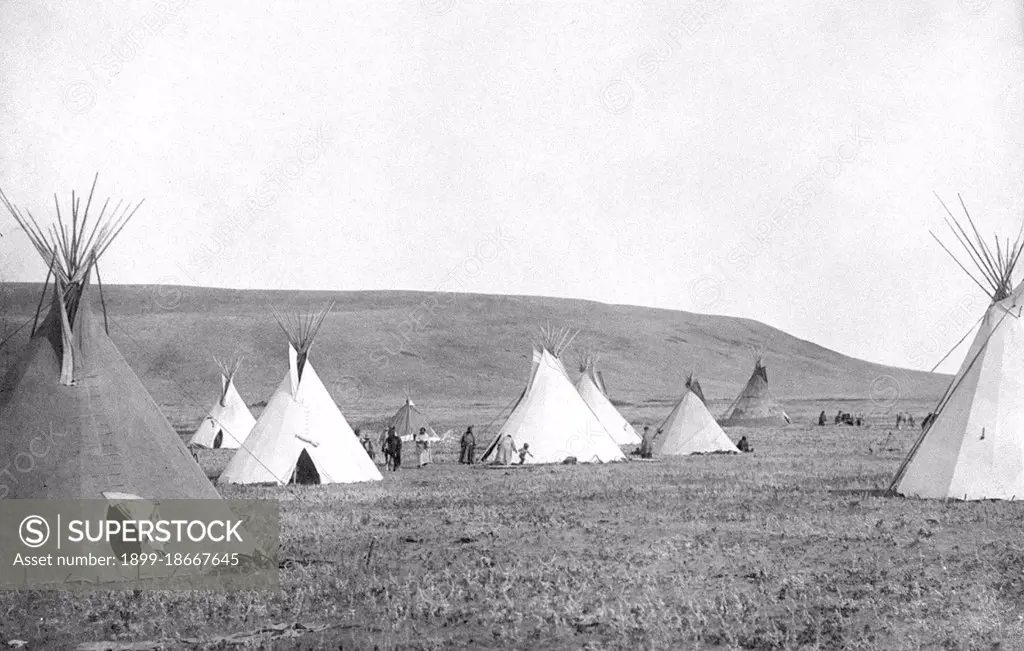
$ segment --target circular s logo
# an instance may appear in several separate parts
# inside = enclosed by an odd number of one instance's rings
[[[46,543],[50,536],[50,528],[46,520],[40,516],[36,515],[32,515],[25,518],[21,523],[19,527],[19,536],[21,540],[27,547],[34,548],[40,547]]]

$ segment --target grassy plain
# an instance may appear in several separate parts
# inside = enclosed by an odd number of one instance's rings
[[[104,593],[68,595],[33,593],[0,595],[4,639],[27,639],[33,648],[68,648],[82,641],[163,640],[161,648],[230,648],[215,637],[293,621],[330,628],[289,639],[264,640],[266,648],[423,649],[468,648],[612,649],[619,648],[827,649],[1020,648],[1024,635],[1024,514],[1018,504],[917,501],[880,495],[917,432],[894,431],[880,418],[868,428],[798,425],[783,430],[729,431],[734,438],[745,432],[755,442],[755,453],[604,465],[495,470],[458,466],[453,445],[440,448],[435,466],[389,473],[381,483],[343,486],[276,488],[221,487],[224,496],[270,498],[282,501],[282,590],[274,593]],[[201,458],[209,474],[216,475],[229,458],[226,451],[210,451]],[[808,404],[795,420],[807,424],[821,405]]]

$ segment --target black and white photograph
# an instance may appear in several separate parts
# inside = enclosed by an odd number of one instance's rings
[[[0,648],[138,651],[218,649],[439,650],[443,649],[1024,650],[1024,13],[1022,0],[781,0],[765,3],[730,0],[381,0],[377,1],[3,0],[0,4]]]

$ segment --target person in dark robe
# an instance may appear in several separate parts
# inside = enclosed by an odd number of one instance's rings
[[[827,422],[826,412],[823,409],[820,413],[818,421],[818,425],[821,426],[825,426]]]
[[[472,425],[467,427],[466,431],[462,436],[461,440],[460,463],[470,465],[475,464],[475,449],[476,443]]]
[[[842,414],[841,409],[839,412],[838,410],[834,420],[834,424],[837,425],[841,423],[842,418]]]
[[[643,431],[642,439],[639,451],[639,456],[644,459],[649,459],[653,457],[653,448],[654,436],[650,435],[650,427],[645,425]]]
[[[394,427],[389,427],[386,443],[387,452],[389,459],[389,464],[388,468],[393,471],[397,471],[401,465],[401,453],[402,443],[401,438],[397,436]]]
[[[935,413],[929,413],[924,419],[921,426],[922,430],[927,429],[929,425],[933,422],[936,416]]]
[[[753,452],[753,448],[750,444],[746,437],[747,436],[742,436],[740,440],[737,444],[737,448],[742,452],[746,453]]]

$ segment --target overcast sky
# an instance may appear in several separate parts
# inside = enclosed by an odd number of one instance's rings
[[[40,2],[9,0],[0,8],[0,185],[17,204],[49,218],[56,190],[63,202],[100,172],[98,195],[147,201],[101,265],[105,282],[192,284],[235,288],[432,289],[571,297],[750,317],[848,354],[881,362],[929,369],[984,311],[986,299],[927,234],[945,227],[933,190],[955,205],[960,191],[983,231],[1014,236],[1024,215],[1024,40],[1019,2],[996,0],[881,1],[813,0],[595,3],[422,0],[399,2]],[[0,274],[8,280],[43,280],[45,269],[7,215],[2,216]]]

